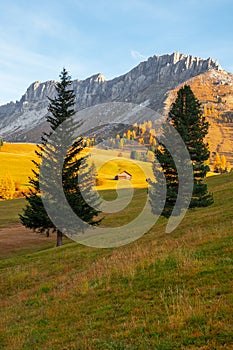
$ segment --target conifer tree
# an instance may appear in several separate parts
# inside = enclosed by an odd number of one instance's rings
[[[183,140],[189,153],[193,168],[193,174],[194,180],[192,196],[189,206],[190,208],[207,206],[213,203],[213,198],[212,194],[208,193],[207,185],[203,181],[209,168],[205,164],[205,162],[209,157],[208,145],[203,141],[208,131],[208,123],[202,114],[200,102],[196,98],[191,89],[187,84],[178,91],[177,97],[170,110],[168,120],[171,125],[176,129]],[[160,167],[164,174],[166,180],[167,192],[165,206],[162,215],[166,217],[169,217],[176,202],[179,185],[178,173],[172,156],[163,144],[159,143],[157,148],[155,151],[155,155],[160,164]],[[160,189],[159,179],[156,183],[152,183],[151,201],[152,211],[156,212],[155,195],[159,197]],[[154,169],[155,179],[159,172],[158,165],[154,165]],[[176,143],[174,139],[174,147],[176,147]]]
[[[61,174],[63,190],[67,200],[73,211],[83,220],[88,223],[93,224],[97,223],[93,218],[98,214],[97,210],[88,205],[84,199],[81,192],[86,189],[81,189],[79,183],[78,178],[80,175],[80,168],[85,169],[86,179],[89,176],[87,158],[81,155],[84,148],[83,137],[77,137],[71,146],[66,151],[70,141],[73,139],[73,133],[77,125],[73,124],[72,117],[75,113],[74,107],[75,103],[75,96],[74,92],[71,88],[71,78],[64,68],[60,75],[60,82],[56,83],[56,97],[53,99],[49,98],[50,103],[48,109],[49,113],[47,119],[52,130],[50,133],[44,133],[41,139],[41,144],[37,146],[36,153],[40,160],[38,162],[34,161],[37,170],[34,170],[34,177],[29,179],[31,187],[29,195],[25,195],[27,203],[22,215],[20,215],[20,219],[23,225],[38,232],[47,234],[47,236],[52,232],[57,233],[57,246],[62,245],[63,232],[52,222],[45,209],[41,198],[40,187],[40,181],[49,194],[52,200],[56,203],[56,207],[61,206],[58,195],[59,192],[58,188],[59,184],[57,180],[59,176],[60,169],[58,164],[63,164],[63,168]],[[97,196],[91,190],[92,179],[87,183],[86,193],[89,190],[90,204],[91,202],[98,207]],[[52,145],[45,145],[52,134],[52,131],[56,131],[56,138]],[[43,166],[46,171],[46,178],[40,177],[41,161]],[[62,123],[66,121],[66,127],[64,130]],[[83,230],[83,226],[77,229]]]
[[[155,159],[153,163],[153,171],[156,182],[149,181],[151,188],[149,193],[150,195],[150,201],[153,213],[157,215],[161,215],[168,218],[171,214],[175,205],[177,197],[178,189],[178,174],[173,157],[165,146],[167,137],[171,138],[170,131],[170,126],[164,122],[161,127],[162,134],[155,150]],[[166,201],[163,209],[160,207],[163,203],[164,191],[164,180],[166,183]],[[177,215],[180,215],[178,211]]]
[[[183,140],[189,152],[191,161],[193,166],[194,185],[192,197],[190,205],[191,208],[196,207],[203,207],[211,205],[213,202],[213,198],[212,194],[208,193],[207,184],[203,184],[203,180],[206,176],[208,169],[204,162],[209,158],[210,154],[208,148],[208,144],[205,143],[204,139],[208,132],[209,125],[202,113],[201,105],[188,85],[184,85],[178,92],[176,101],[172,105],[169,115],[172,124],[179,133]]]

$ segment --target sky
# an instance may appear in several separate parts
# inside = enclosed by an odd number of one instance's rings
[[[68,70],[73,79],[84,79],[96,73],[101,73],[108,79],[124,74],[141,62],[154,55],[169,54],[178,51],[185,54],[189,54],[203,58],[211,57],[218,60],[222,67],[229,72],[233,72],[233,0],[86,0],[39,0],[12,0],[8,2],[0,0],[0,105],[13,101],[19,100],[31,83],[37,81],[58,80],[63,66]]]

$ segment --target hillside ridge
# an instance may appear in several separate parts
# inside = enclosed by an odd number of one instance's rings
[[[205,112],[207,110],[211,110],[211,112],[206,114],[207,119],[209,123],[209,132],[207,138],[213,158],[215,151],[226,157],[229,162],[233,165],[233,74],[227,72],[223,70],[221,71],[211,70],[200,75],[191,78],[184,83],[190,85],[195,95],[201,103]],[[164,113],[167,114],[171,105],[175,100],[178,91],[183,84],[179,84],[175,89],[169,91],[166,98],[165,103]]]

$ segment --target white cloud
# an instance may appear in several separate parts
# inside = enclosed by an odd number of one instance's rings
[[[138,60],[138,59],[142,61],[146,60],[147,58],[146,56],[137,51],[133,50],[131,50],[131,55],[134,59]]]

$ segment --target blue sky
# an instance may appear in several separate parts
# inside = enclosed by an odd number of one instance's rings
[[[218,60],[222,67],[228,71],[233,72],[233,27],[232,23],[233,5],[233,0],[119,0],[90,0],[85,2],[80,0],[36,0],[14,0],[0,2],[0,105],[12,101],[19,100],[30,84],[35,81],[57,80],[63,65],[67,68],[73,79],[83,79],[100,72],[108,79],[123,74],[131,69],[143,60],[156,54],[160,55],[177,51],[205,58],[211,57]]]

